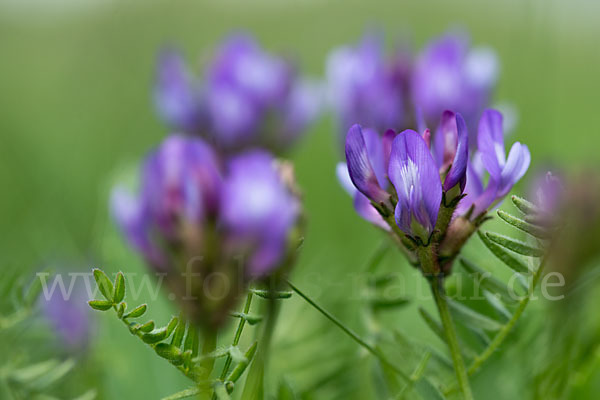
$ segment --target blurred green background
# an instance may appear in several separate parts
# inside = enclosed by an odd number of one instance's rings
[[[32,274],[45,265],[64,263],[83,271],[97,265],[108,271],[143,272],[141,261],[122,241],[109,218],[107,203],[109,189],[122,169],[132,165],[169,133],[154,113],[151,96],[157,50],[164,44],[177,44],[198,67],[220,39],[233,29],[249,30],[267,49],[293,55],[304,72],[317,78],[323,74],[325,58],[333,47],[357,41],[367,27],[382,28],[390,45],[399,38],[411,40],[416,48],[451,27],[464,27],[471,33],[474,43],[491,45],[499,53],[501,75],[495,100],[512,103],[518,111],[518,127],[509,141],[518,140],[528,144],[536,167],[549,161],[568,170],[580,165],[597,165],[600,160],[598,97],[600,90],[600,53],[598,47],[600,4],[594,1],[388,1],[188,1],[0,0],[0,208],[0,271],[18,270]],[[292,154],[309,221],[305,245],[291,279],[362,334],[360,301],[347,298],[348,289],[382,239],[381,234],[355,215],[350,200],[337,183],[333,169],[341,154],[337,146],[337,129],[331,115],[323,115]],[[269,381],[272,386],[284,378],[301,391],[315,385],[315,399],[364,399],[371,395],[369,364],[351,363],[344,381],[327,378],[350,353],[367,359],[351,341],[298,298],[285,302],[275,341]],[[184,377],[128,333],[114,317],[94,314],[95,332],[88,350],[80,358],[81,369],[97,372],[89,381],[104,399],[156,399],[189,386]],[[509,349],[472,380],[477,398],[496,399],[529,398],[522,391],[530,376],[528,363],[513,363]],[[382,323],[442,348],[417,315],[416,306],[386,313]],[[422,282],[413,275],[400,255],[394,252],[385,259],[385,270],[406,272],[406,294],[411,295]],[[162,298],[151,308],[154,319],[165,323],[175,308]],[[595,399],[600,391],[600,375],[596,372],[576,398]],[[492,262],[476,239],[467,250],[488,265]],[[545,305],[533,304],[529,313],[547,313]],[[522,336],[517,333],[506,347],[518,348]],[[74,396],[79,390],[66,385],[59,389]]]

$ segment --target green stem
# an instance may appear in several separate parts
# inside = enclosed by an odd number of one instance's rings
[[[215,361],[215,357],[204,357],[199,365],[202,370],[202,372],[197,383],[199,390],[199,399],[209,399],[210,397],[211,387],[210,376],[213,370]],[[215,330],[208,329],[204,331],[204,335],[201,352],[201,356],[206,356],[215,351],[217,342],[217,335]]]
[[[385,358],[383,354],[375,348],[370,345],[366,342],[352,330],[346,326],[338,319],[326,310],[320,306],[295,286],[291,282],[287,281],[290,288],[333,323],[337,326],[357,343],[368,351],[377,358],[382,363],[389,367],[407,382],[411,379],[401,370]]]
[[[472,400],[473,398],[469,384],[467,371],[461,353],[455,329],[446,300],[444,290],[442,277],[430,280],[432,292],[435,299],[445,333],[447,339],[447,343],[451,354],[459,386],[463,394],[465,400]]]
[[[244,328],[246,320],[245,318],[240,318],[236,332],[233,340],[232,345],[234,347],[238,345],[241,337],[242,332]],[[230,366],[232,362],[232,358],[231,355],[228,355],[225,362],[223,369],[220,376],[220,380],[224,380],[226,377]],[[245,305],[243,310],[244,314],[248,314],[250,309],[253,294],[250,290],[247,296]]]

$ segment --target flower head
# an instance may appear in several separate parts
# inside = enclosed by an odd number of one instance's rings
[[[206,69],[204,79],[190,77],[181,58],[171,53],[164,53],[160,60],[155,95],[157,107],[160,114],[170,126],[187,133],[199,134],[214,144],[220,152],[230,152],[256,146],[260,146],[279,151],[289,147],[317,115],[320,107],[320,91],[317,84],[299,79],[293,65],[285,59],[270,54],[260,47],[249,35],[235,34],[226,39],[217,50],[215,56]]]

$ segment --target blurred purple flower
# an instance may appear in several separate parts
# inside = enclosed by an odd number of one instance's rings
[[[441,113],[448,109],[462,114],[466,120],[470,130],[474,131],[475,121],[477,117],[488,104],[491,94],[496,82],[499,68],[497,58],[494,52],[488,48],[470,48],[468,36],[457,34],[447,34],[429,43],[417,58],[412,77],[412,98],[415,108],[420,111],[428,126],[435,126]]]
[[[249,257],[248,274],[254,278],[264,276],[279,266],[286,251],[290,232],[296,224],[300,213],[300,205],[298,199],[285,184],[272,156],[262,151],[253,151],[233,157],[229,162],[227,178],[223,187],[221,219],[224,225],[229,243],[237,253],[243,254]]]
[[[189,78],[181,59],[163,56],[159,64],[158,83],[155,97],[161,116],[172,126],[187,133],[198,133],[217,146],[217,150],[227,152],[257,146],[279,151],[286,150],[316,117],[320,109],[321,95],[317,85],[300,79],[291,63],[264,51],[250,35],[236,34],[225,40],[217,50],[214,58],[206,69],[202,89]]]
[[[405,86],[402,76],[398,71],[404,66],[395,64],[407,63],[400,57],[390,60],[385,60],[382,41],[375,35],[366,35],[358,46],[354,47],[345,46],[332,51],[327,60],[326,72],[330,99],[334,110],[338,117],[341,131],[345,132],[354,124],[359,124],[366,128],[372,129],[380,133],[388,129],[400,129],[405,120],[404,115],[403,93]]]
[[[221,191],[221,179],[216,158],[211,148],[199,139],[177,136],[171,136],[164,141],[159,148],[148,156],[143,169],[140,195],[136,198],[122,187],[117,187],[112,195],[111,204],[114,217],[129,241],[153,267],[164,269],[168,267],[166,256],[163,252],[164,242],[176,242],[190,239],[200,241],[203,235],[202,224],[205,219],[214,219],[219,207]]]
[[[91,330],[91,323],[89,309],[87,302],[89,300],[82,280],[80,286],[76,280],[72,287],[64,292],[56,286],[50,297],[40,296],[40,301],[42,313],[49,322],[67,349],[73,351],[81,350],[88,344]]]
[[[179,52],[169,49],[161,52],[158,61],[157,76],[154,91],[155,105],[160,116],[165,122],[176,130],[187,131],[195,131],[205,123],[203,103],[198,84],[188,70]]]
[[[438,168],[423,137],[413,130],[407,130],[400,133],[394,140],[392,146],[388,172],[389,177],[397,192],[398,200],[395,211],[396,223],[403,232],[410,236],[419,238],[426,243],[435,226],[442,197],[442,187]]]
[[[545,172],[545,173],[536,175],[530,189],[530,197],[533,201],[535,205],[539,207],[544,214],[553,214],[558,211],[564,199],[565,190],[562,178],[559,176],[549,171]]]
[[[495,203],[503,199],[517,182],[518,182],[528,169],[531,159],[528,147],[518,142],[514,143],[507,158],[505,152],[502,122],[502,116],[497,110],[485,110],[480,120],[478,132],[478,152],[474,154],[468,166],[467,171],[466,197],[460,202],[457,213],[465,213],[473,204],[474,208],[473,216],[476,216],[488,209]],[[485,191],[483,187],[484,171],[489,172],[489,179]]]

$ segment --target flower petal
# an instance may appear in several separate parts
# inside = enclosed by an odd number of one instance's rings
[[[399,134],[393,142],[388,174],[398,194],[398,202],[395,213],[398,225],[406,234],[413,234],[411,225],[413,216],[429,233],[433,230],[436,222],[442,196],[442,189],[438,169],[424,140],[416,131],[406,130]]]
[[[501,197],[505,196],[511,189],[514,184],[524,175],[528,168],[531,160],[529,151],[527,147],[516,141],[511,148],[506,164],[501,173],[501,178],[498,196]]]
[[[457,135],[457,140],[451,167],[444,181],[444,190],[447,191],[454,187],[459,182],[462,193],[464,191],[466,182],[466,173],[468,158],[468,134],[466,124],[464,120],[460,114],[455,114],[455,124]]]
[[[479,123],[477,141],[478,145],[478,149],[481,154],[483,163],[487,171],[496,179],[500,179],[501,172],[504,166],[506,157],[504,147],[504,143],[502,123],[502,117],[501,113],[495,110],[489,109],[484,111]]]
[[[379,213],[373,206],[370,200],[361,193],[356,191],[354,198],[353,204],[356,211],[361,217],[379,227],[387,231],[391,230],[390,229],[389,225],[385,222],[383,218]]]
[[[388,201],[389,195],[386,191],[382,189],[378,181],[378,178],[370,160],[370,152],[368,148],[360,125],[353,125],[348,132],[346,139],[345,152],[350,177],[357,189],[370,199],[376,202]],[[377,151],[371,147],[371,153],[377,156]],[[381,158],[380,160],[383,164],[383,150],[380,151]]]

